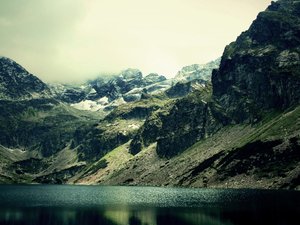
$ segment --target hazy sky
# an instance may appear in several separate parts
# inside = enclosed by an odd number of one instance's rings
[[[225,46],[236,39],[239,34],[248,28],[259,12],[267,7],[271,0],[0,0],[0,55],[12,58],[38,77],[45,81],[78,81],[93,77],[101,73],[112,73],[128,68],[139,68],[145,75],[151,72],[156,72],[170,77],[175,75],[178,70],[184,66],[195,63],[205,63],[222,55]]]

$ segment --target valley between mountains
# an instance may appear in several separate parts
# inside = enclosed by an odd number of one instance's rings
[[[154,73],[144,76],[139,69],[127,69],[118,74],[104,76],[79,84],[46,84],[10,58],[0,57],[0,183],[94,184],[107,185],[140,185],[194,187],[300,189],[300,0],[278,0],[258,15],[248,30],[244,32],[233,42],[226,46],[222,57],[204,65],[195,64],[182,68],[174,78],[168,79],[162,75]]]

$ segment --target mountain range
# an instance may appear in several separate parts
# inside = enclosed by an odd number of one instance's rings
[[[105,76],[76,85],[64,84],[46,84],[14,61],[5,57],[0,57],[0,183],[59,183],[82,184],[170,186],[236,188],[271,188],[300,189],[300,31],[300,1],[290,0],[278,0],[258,15],[248,30],[244,32],[233,42],[226,46],[221,58],[204,65],[194,64],[183,68],[171,79],[155,73],[144,76],[139,69],[127,69],[115,75]]]

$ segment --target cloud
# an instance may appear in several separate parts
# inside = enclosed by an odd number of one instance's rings
[[[156,72],[170,76],[175,75],[176,71],[186,65],[196,63],[204,63],[220,56],[226,44],[234,40],[242,31],[247,29],[259,11],[264,10],[270,1],[266,0],[213,0],[209,1],[199,0],[151,0],[61,0],[57,1],[43,0],[0,0],[0,54],[10,57],[15,60],[46,81],[77,81],[87,79],[101,73],[116,72],[129,67],[139,68],[145,73]]]

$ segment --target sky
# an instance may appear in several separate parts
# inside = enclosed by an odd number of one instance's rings
[[[104,74],[117,73],[127,68],[139,68],[145,76],[153,71],[171,78],[184,66],[196,63],[206,63],[221,56],[226,45],[235,40],[241,32],[247,30],[259,12],[264,10],[272,0],[0,0],[0,55],[9,57],[46,82],[80,82]]]

